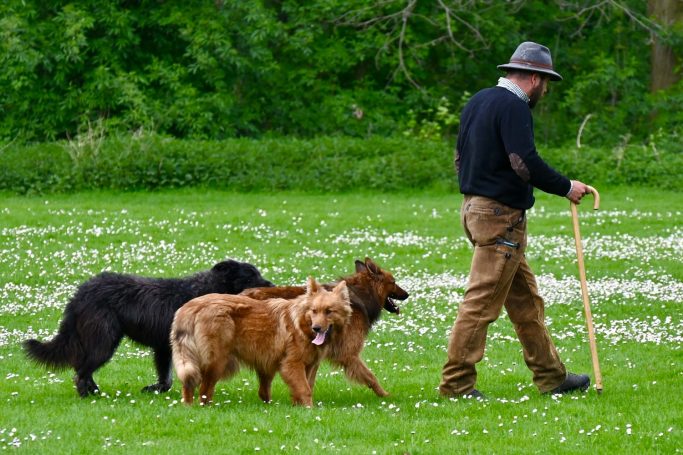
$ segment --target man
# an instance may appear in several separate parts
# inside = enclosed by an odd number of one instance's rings
[[[559,81],[563,78],[554,71],[549,48],[532,42],[523,42],[514,52],[509,63],[497,67],[507,71],[506,78],[500,78],[497,86],[484,89],[474,95],[463,109],[457,143],[455,162],[461,191],[464,195],[460,218],[466,234],[474,248],[468,285],[449,339],[448,359],[443,368],[439,391],[443,396],[484,398],[483,394],[475,388],[477,373],[474,365],[483,358],[488,325],[497,319],[504,305],[522,345],[524,359],[540,392],[558,394],[587,389],[590,383],[589,376],[567,373],[549,336],[544,319],[544,303],[538,292],[535,277],[524,256],[527,239],[527,223],[525,211],[534,205],[533,188],[564,197],[577,204],[588,189],[584,183],[566,178],[546,164],[536,151],[531,110],[546,93],[549,80]]]

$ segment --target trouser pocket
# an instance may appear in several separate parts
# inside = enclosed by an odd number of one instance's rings
[[[496,252],[503,254],[508,259],[518,252],[521,246],[520,242],[514,242],[514,241],[499,237],[495,242],[495,246]]]
[[[478,196],[470,196],[465,198],[462,209],[462,221],[465,232],[472,244],[477,247],[495,247],[496,251],[505,254],[514,255],[524,252],[526,245],[526,219],[524,210],[509,207],[490,199]]]

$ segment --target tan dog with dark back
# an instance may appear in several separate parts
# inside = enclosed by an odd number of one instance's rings
[[[289,300],[276,298],[263,301],[255,301],[248,297],[223,294],[210,294],[191,300],[176,313],[171,332],[173,362],[179,379],[183,385],[183,400],[188,405],[193,403],[195,387],[199,386],[200,402],[206,404],[212,401],[217,381],[235,375],[241,363],[255,370],[260,381],[259,396],[265,402],[271,401],[271,382],[278,370],[290,390],[293,404],[312,407],[312,391],[319,362],[327,355],[331,339],[343,338],[351,316],[351,308],[346,283],[342,281],[329,292],[310,277],[305,294]]]
[[[404,300],[410,295],[399,286],[390,272],[382,269],[367,256],[364,262],[355,260],[356,273],[341,279],[347,284],[353,312],[350,323],[345,329],[344,337],[332,337],[329,348],[324,356],[334,364],[342,367],[349,379],[367,386],[379,396],[387,396],[388,392],[382,388],[375,376],[363,361],[360,356],[366,338],[372,326],[379,318],[383,308],[392,313],[398,313],[399,309],[393,299]],[[300,286],[286,286],[284,287],[258,288],[248,289],[239,294],[262,300],[276,297],[287,298],[294,298],[303,294],[307,288]],[[336,284],[323,285],[328,289],[332,289]]]

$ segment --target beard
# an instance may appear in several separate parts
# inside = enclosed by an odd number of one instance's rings
[[[542,98],[543,94],[543,87],[544,86],[540,85],[529,94],[529,100],[528,104],[531,110],[532,109],[533,109],[541,98]]]

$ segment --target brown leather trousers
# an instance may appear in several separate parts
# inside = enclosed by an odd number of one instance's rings
[[[523,348],[524,361],[533,373],[533,381],[541,392],[550,391],[563,382],[566,376],[566,370],[551,340],[544,321],[544,303],[538,292],[535,277],[524,256],[527,239],[527,225],[524,211],[509,207],[486,197],[465,195],[461,211],[461,220],[466,234],[474,248],[468,285],[449,339],[448,350],[448,359],[443,368],[440,393],[449,397],[471,392],[475,386],[477,375],[475,364],[483,358],[488,325],[497,319],[504,305]]]

